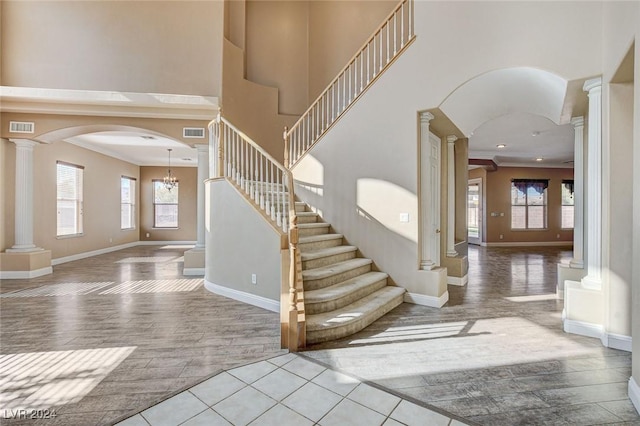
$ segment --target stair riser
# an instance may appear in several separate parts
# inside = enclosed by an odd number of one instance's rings
[[[338,283],[355,277],[366,273],[371,271],[371,264],[367,264],[360,267],[356,268],[340,273],[325,278],[314,280],[304,280],[304,290],[315,290],[327,287]]]
[[[302,266],[303,270],[313,269],[330,265],[335,263],[352,259],[356,258],[356,253],[354,249],[354,251],[345,253],[341,253],[320,258],[311,260],[303,261]]]
[[[322,226],[324,227],[303,228],[299,228],[299,236],[302,237],[317,235],[328,234],[329,232],[329,228],[327,225],[326,227]]]
[[[311,331],[307,330],[306,339],[307,344],[312,344],[321,343],[342,338],[358,332],[366,327],[399,305],[403,302],[403,295],[400,295],[389,302],[385,304],[376,310],[364,316],[358,321],[342,327],[338,327],[324,330]]]
[[[314,216],[297,216],[298,218],[298,223],[316,223],[317,221],[318,216],[312,215]]]
[[[332,311],[341,308],[365,297],[386,286],[387,284],[387,279],[385,278],[369,285],[341,298],[329,301],[316,303],[305,303],[305,312],[308,314],[317,314]]]
[[[296,203],[296,212],[305,212],[306,210],[306,204],[300,204]]]
[[[342,245],[343,238],[341,237],[333,239],[326,240],[316,241],[305,243],[300,243],[299,248],[302,252],[321,249],[324,248],[336,247]]]

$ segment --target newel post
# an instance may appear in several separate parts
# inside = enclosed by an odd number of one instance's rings
[[[299,237],[298,230],[298,223],[297,215],[291,213],[290,218],[289,241],[290,260],[289,283],[289,316],[288,339],[289,351],[298,351],[298,311],[297,307],[298,303],[297,298],[297,278],[296,274],[297,268],[297,254]]]
[[[286,169],[289,169],[290,165],[289,150],[289,146],[290,142],[289,141],[288,128],[286,125],[284,128],[283,138],[284,140],[284,165]]]

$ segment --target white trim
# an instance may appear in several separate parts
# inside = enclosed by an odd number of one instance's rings
[[[564,300],[564,296],[565,292],[564,289],[560,289],[560,288],[557,284],[556,287],[556,295],[558,299],[563,300]]]
[[[573,246],[573,241],[550,241],[546,242],[482,242],[481,245],[485,247],[520,247],[543,246],[564,246],[568,247]]]
[[[640,388],[632,376],[629,380],[628,391],[628,395],[636,410],[640,414]]]
[[[416,304],[431,307],[439,308],[443,306],[449,299],[449,294],[447,290],[439,297],[437,297],[414,293],[406,292],[404,295],[404,302]]]
[[[606,333],[605,336],[606,343],[605,344],[607,347],[624,351],[628,352],[632,352],[632,337],[630,336],[623,335],[611,333]]]
[[[239,301],[245,303],[265,309],[274,312],[280,312],[280,303],[276,301],[260,296],[248,293],[222,286],[213,283],[205,279],[204,281],[204,285],[206,289],[213,293]]]
[[[468,282],[468,274],[467,274],[462,277],[448,276],[447,277],[447,284],[450,285],[463,286],[467,284]]]
[[[204,267],[202,268],[183,268],[183,275],[190,276],[204,276],[205,274],[205,269]]]
[[[126,92],[59,89],[4,86],[0,86],[0,100],[3,106],[3,111],[10,112],[74,115],[117,116],[152,118],[206,120],[211,120],[218,111],[219,101],[218,97],[204,96]]]
[[[604,330],[602,325],[580,321],[572,320],[568,319],[564,319],[564,332],[595,338],[602,339],[604,334]]]
[[[137,241],[105,248],[76,254],[59,258],[52,259],[51,264],[54,266],[72,261],[79,260],[116,251],[141,245],[156,245],[179,244],[195,244],[195,241]]]
[[[50,266],[43,268],[39,269],[30,271],[0,271],[0,279],[28,279],[35,278],[53,273],[53,268]]]

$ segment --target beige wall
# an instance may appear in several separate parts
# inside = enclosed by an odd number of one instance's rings
[[[487,234],[486,232],[486,243],[511,242],[543,242],[564,241],[569,243],[573,241],[573,230],[561,230],[561,183],[563,179],[573,179],[573,169],[500,167],[494,172],[488,172],[484,195],[486,202],[485,218]],[[530,179],[549,179],[549,186],[547,190],[547,229],[538,231],[519,231],[511,230],[511,180],[516,178]],[[504,213],[504,216],[492,217],[490,212]],[[502,233],[503,238],[499,239]],[[556,238],[559,233],[560,238]]]
[[[206,183],[209,199],[218,201],[211,204],[210,217],[206,219],[207,227],[207,265],[205,278],[208,282],[233,290],[258,296],[279,303],[282,278],[281,255],[282,238],[280,233],[226,180],[218,179]],[[257,280],[256,284],[251,283],[251,274],[256,274]]]
[[[132,242],[138,241],[138,230],[120,230],[120,179],[122,175],[139,178],[138,166],[87,150],[65,142],[60,141],[50,144],[40,144],[34,148],[34,242],[37,246],[51,250],[53,259]],[[83,217],[83,235],[78,237],[56,238],[56,160],[84,166]],[[4,207],[4,223],[5,231],[1,249],[10,248],[14,243],[14,214],[15,186],[5,184],[14,181],[16,148],[13,143],[3,140],[5,155],[3,167]]]
[[[97,90],[220,96],[221,80],[223,2],[214,0],[196,1],[119,1],[115,2],[55,1],[8,1],[2,1],[2,70],[2,85],[64,89]]]
[[[399,2],[395,0],[363,1],[351,1],[317,0],[309,2],[309,78],[308,97],[310,102],[317,98],[326,87],[377,28]]]
[[[152,185],[152,179],[162,179],[168,170],[164,167],[150,167],[142,166],[140,170],[140,196],[141,202],[139,236],[140,241],[193,241],[197,240],[196,229],[197,203],[197,167],[176,167],[171,170],[179,181],[178,210],[178,229],[172,229],[154,228],[153,196]],[[149,232],[149,237],[145,236]]]

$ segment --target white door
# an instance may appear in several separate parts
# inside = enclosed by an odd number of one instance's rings
[[[483,218],[482,209],[482,179],[470,179],[468,185],[468,200],[467,204],[468,212],[467,217],[468,243],[479,245],[482,240],[482,216]]]
[[[436,266],[440,266],[440,238],[441,234],[440,227],[440,215],[441,205],[440,201],[441,175],[441,140],[431,133],[429,138],[431,154],[429,160],[430,184],[430,193],[432,196],[430,203],[431,235],[431,244],[430,251],[433,261]]]

